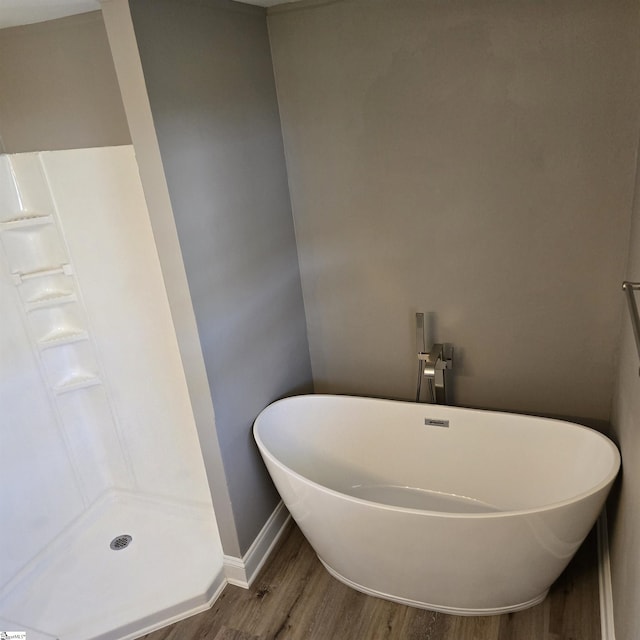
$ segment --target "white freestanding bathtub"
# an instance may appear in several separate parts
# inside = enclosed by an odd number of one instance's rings
[[[289,511],[329,572],[341,581],[361,591],[401,603],[461,615],[488,615],[515,611],[540,603],[595,523],[621,463],[616,446],[599,432],[567,422],[512,414],[455,408],[446,406],[338,396],[309,395],[290,398],[273,403],[258,416],[253,433],[267,467]]]

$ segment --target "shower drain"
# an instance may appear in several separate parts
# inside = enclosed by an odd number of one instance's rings
[[[121,550],[125,548],[129,545],[132,540],[132,536],[127,534],[123,534],[116,537],[111,541],[110,546],[111,550]]]

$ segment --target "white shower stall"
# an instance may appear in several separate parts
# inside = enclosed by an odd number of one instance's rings
[[[0,514],[3,561],[0,570],[0,630],[27,630],[29,640],[80,640],[134,637],[175,616],[205,608],[224,585],[222,549],[181,360],[133,148],[123,146],[1,155],[0,168],[0,486],[12,488],[2,492]]]

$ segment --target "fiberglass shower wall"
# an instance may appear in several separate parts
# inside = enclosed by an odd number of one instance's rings
[[[204,606],[221,584],[222,552],[175,335],[133,150],[130,146],[0,155],[0,407],[0,484],[3,488],[0,605],[0,629],[29,629],[29,639],[83,640],[131,637],[179,611]],[[110,541],[123,533],[133,537],[127,549],[112,551]]]

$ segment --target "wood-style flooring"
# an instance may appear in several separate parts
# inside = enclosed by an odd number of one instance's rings
[[[522,612],[490,617],[459,617],[403,606],[356,592],[331,577],[322,566],[297,527],[292,524],[250,589],[228,585],[210,610],[144,636],[147,640],[601,640],[595,531],[591,533],[566,570],[553,587],[543,603]]]

